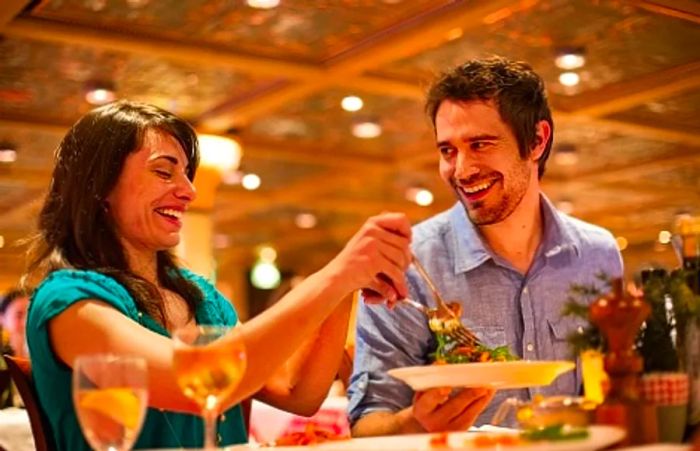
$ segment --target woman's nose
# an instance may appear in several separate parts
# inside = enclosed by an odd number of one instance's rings
[[[196,189],[193,183],[190,179],[186,177],[182,177],[182,180],[179,182],[177,191],[176,192],[176,196],[187,201],[192,202],[196,197]]]

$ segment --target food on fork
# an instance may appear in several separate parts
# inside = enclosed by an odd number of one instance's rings
[[[454,316],[445,317],[438,314],[437,309],[432,309],[429,314],[429,327],[434,334],[437,340],[438,346],[434,354],[434,364],[459,363],[506,361],[517,360],[517,357],[511,353],[507,346],[499,346],[495,348],[490,348],[482,344],[468,345],[464,345],[457,342],[451,332],[456,328],[461,326],[461,305],[455,302],[447,304],[454,314]]]

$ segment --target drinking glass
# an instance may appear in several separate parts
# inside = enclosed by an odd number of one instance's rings
[[[246,367],[246,353],[240,330],[225,326],[192,326],[174,331],[173,338],[175,343],[174,360],[174,369],[178,383],[185,395],[199,405],[204,422],[204,446],[206,450],[216,449],[217,427],[217,418],[220,413],[222,402],[235,390],[242,378]]]
[[[138,357],[96,354],[76,357],[73,369],[73,399],[79,423],[89,445],[96,451],[127,451],[132,448],[142,427],[147,407],[148,390],[147,367],[145,359]]]

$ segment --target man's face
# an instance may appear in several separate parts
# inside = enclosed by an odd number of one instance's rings
[[[441,155],[440,162],[440,175],[447,184],[453,188],[458,198],[465,208],[470,219],[477,226],[499,223],[509,217],[518,206],[530,187],[532,178],[537,178],[537,161],[530,157],[524,160],[520,156],[516,139],[511,129],[501,118],[493,101],[477,101],[459,102],[447,100],[442,102],[437,112],[435,120],[436,142]]]
[[[29,298],[26,296],[22,296],[13,300],[7,307],[3,315],[0,317],[2,321],[2,327],[9,333],[10,337],[24,337],[25,331],[26,316],[29,303]]]

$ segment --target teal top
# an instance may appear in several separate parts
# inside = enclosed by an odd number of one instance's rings
[[[72,371],[54,353],[49,337],[48,322],[79,300],[96,299],[106,302],[125,315],[150,330],[165,336],[170,336],[167,330],[146,313],[139,312],[133,299],[124,286],[112,278],[93,271],[77,270],[59,270],[51,273],[35,291],[29,307],[26,330],[32,366],[32,371],[41,406],[47,416],[58,451],[89,451],[90,447],[85,440],[78,423],[72,400]],[[158,409],[149,408],[143,427],[134,449],[149,448],[191,448],[203,446],[203,424],[200,418],[194,415],[162,411]],[[231,304],[205,279],[183,268],[182,275],[197,285],[203,293],[203,300],[197,308],[195,313],[196,323],[204,325],[236,325],[237,315]],[[219,423],[219,446],[246,443],[247,437],[240,406],[235,406],[223,414]]]

